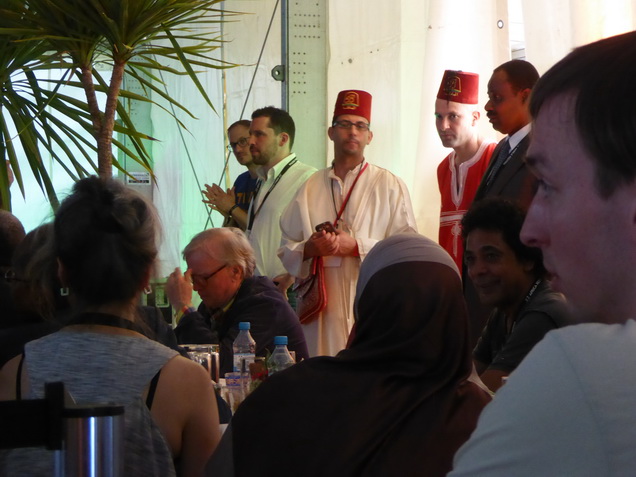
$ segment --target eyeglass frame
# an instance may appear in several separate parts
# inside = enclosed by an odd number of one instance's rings
[[[366,123],[362,121],[354,122],[347,120],[334,120],[332,123],[332,127],[337,127],[341,129],[345,129],[349,130],[354,126],[360,131],[366,132],[366,131],[370,130],[370,123]]]
[[[228,266],[228,264],[225,264],[213,272],[206,276],[199,275],[195,274],[190,274],[190,278],[192,285],[198,284],[196,286],[205,287],[209,279]]]
[[[244,147],[248,145],[249,143],[249,136],[245,137],[241,137],[238,141],[234,142],[230,142],[227,146],[228,151],[232,152],[233,151],[234,151],[237,145]]]

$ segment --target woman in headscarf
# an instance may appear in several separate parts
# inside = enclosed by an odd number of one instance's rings
[[[356,333],[349,347],[334,357],[319,357],[306,360],[268,379],[239,408],[209,468],[225,475],[380,476],[443,476],[450,470],[454,453],[471,434],[481,410],[490,399],[489,395],[468,379],[472,368],[468,337],[468,324],[459,273],[452,259],[439,245],[417,234],[392,236],[380,242],[370,251],[361,266],[355,302]]]

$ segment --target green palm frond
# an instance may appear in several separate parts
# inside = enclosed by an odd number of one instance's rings
[[[41,154],[61,165],[74,180],[93,172],[81,165],[87,163],[103,176],[109,176],[112,165],[122,168],[111,152],[114,146],[152,173],[150,157],[143,143],[151,137],[138,131],[120,100],[150,102],[151,92],[179,111],[191,115],[186,108],[169,96],[162,87],[162,74],[188,76],[209,106],[215,108],[196,75],[203,71],[236,66],[211,57],[223,43],[218,35],[219,23],[237,12],[223,12],[217,6],[221,0],[3,0],[0,10],[0,86],[2,90],[0,101],[0,160],[5,159],[11,163],[20,190],[25,193],[15,145],[19,144],[40,187],[55,206],[57,200]],[[139,82],[148,97],[120,89],[124,72]],[[42,78],[41,73],[58,67],[67,72],[61,79]],[[3,205],[8,194],[6,171],[0,171],[0,189]],[[59,90],[62,85],[66,88],[82,88],[86,99],[81,100]],[[96,65],[106,65],[114,72],[108,82],[96,70]],[[106,105],[103,111],[98,108],[98,93],[106,94]],[[113,131],[130,139],[128,143],[112,138]],[[98,159],[97,165],[92,161],[96,151]],[[169,109],[158,105],[173,116]]]

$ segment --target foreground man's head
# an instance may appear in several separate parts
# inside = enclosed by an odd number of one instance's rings
[[[575,50],[546,73],[535,86],[530,103],[534,124],[527,162],[539,182],[538,189],[529,210],[521,235],[525,244],[542,248],[546,268],[553,274],[553,288],[565,294],[568,299],[582,314],[582,318],[605,322],[621,322],[631,317],[636,306],[636,272],[636,111],[636,90],[625,82],[636,75],[636,31],[600,41]]]

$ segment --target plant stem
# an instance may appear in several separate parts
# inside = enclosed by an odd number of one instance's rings
[[[111,79],[107,95],[106,106],[99,136],[97,139],[98,145],[98,166],[99,176],[103,178],[112,176],[112,138],[114,127],[119,94],[123,79],[126,61],[116,61],[113,67]]]
[[[95,137],[97,137],[101,128],[101,113],[98,105],[92,73],[92,68],[90,64],[81,65],[81,73],[80,78],[87,100],[88,109],[91,117]]]
[[[80,78],[86,94],[86,101],[93,125],[93,134],[97,143],[97,172],[100,178],[112,177],[113,171],[112,151],[110,146],[112,141],[112,134],[114,123],[111,121],[110,130],[110,135],[108,135],[106,115],[102,119],[102,115],[97,102],[97,96],[95,92],[95,84],[93,80],[93,72],[91,64],[81,65],[81,74]],[[119,88],[117,88],[117,94],[119,94]],[[108,109],[108,100],[106,105]]]

